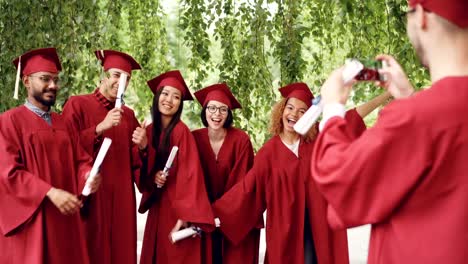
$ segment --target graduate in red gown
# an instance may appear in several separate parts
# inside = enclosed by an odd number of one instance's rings
[[[467,222],[468,180],[468,124],[466,114],[468,110],[468,0],[450,0],[446,1],[410,1],[410,10],[407,15],[408,35],[422,63],[429,68],[433,85],[429,88],[413,95],[414,90],[401,67],[393,57],[386,55],[377,57],[388,62],[389,67],[380,71],[389,79],[384,85],[396,99],[382,111],[375,126],[359,136],[350,135],[346,129],[351,124],[341,117],[342,109],[350,91],[350,86],[344,86],[340,77],[342,69],[335,70],[322,88],[322,99],[325,104],[324,115],[324,127],[317,140],[312,159],[312,174],[318,183],[319,188],[329,202],[328,220],[334,228],[343,228],[366,224],[372,224],[368,263],[410,263],[417,264],[446,263],[457,264],[468,263],[468,228]]]
[[[125,74],[127,78],[125,86],[129,84],[132,71],[140,69],[140,65],[129,55],[121,52],[110,50],[100,50],[95,52],[97,58],[102,61],[105,76],[101,81],[99,87],[91,94],[76,96],[72,96],[65,105],[63,115],[74,129],[80,133],[81,141],[87,152],[91,155],[96,156],[104,137],[112,138],[112,144],[101,167],[102,175],[102,185],[99,191],[89,197],[85,204],[83,219],[85,223],[88,247],[91,262],[103,264],[131,264],[137,262],[137,242],[136,209],[134,182],[138,183],[140,159],[138,147],[132,140],[133,132],[140,127],[132,109],[124,105],[120,108],[115,107],[120,76]]]
[[[59,86],[58,76],[61,66],[55,48],[46,48],[29,51],[14,61],[28,94],[26,104],[10,110],[0,115],[0,242],[0,263],[56,264],[69,263],[83,264],[89,263],[82,224],[80,220],[79,210],[82,204],[78,197],[83,187],[91,166],[92,159],[80,146],[78,137],[66,124],[60,115],[50,111],[50,107],[54,105]],[[97,189],[98,180],[92,183],[92,193]]]
[[[214,226],[214,219],[206,192],[203,174],[198,155],[196,143],[189,129],[180,119],[183,107],[183,101],[192,99],[190,92],[182,76],[179,71],[169,71],[147,82],[149,86],[155,95],[153,100],[152,111],[153,123],[147,128],[148,138],[147,152],[144,156],[141,172],[141,184],[145,191],[140,204],[139,213],[149,211],[143,241],[140,263],[145,264],[155,263],[162,264],[202,263],[201,237],[190,237],[172,244],[169,238],[170,233],[191,224],[203,228],[207,231],[211,231]],[[163,172],[167,159],[173,146],[177,146],[179,150],[168,173]]]
[[[194,93],[194,95],[203,107],[201,114],[202,121],[206,128],[199,129],[192,132],[196,141],[205,178],[206,187],[211,204],[218,199],[244,177],[253,164],[254,154],[249,136],[242,130],[232,127],[233,117],[232,110],[242,107],[225,83],[211,85]],[[236,245],[224,238],[219,229],[203,237],[205,256],[204,263],[231,264],[241,263],[250,264],[258,264],[260,229],[253,229],[241,242]]]
[[[327,204],[324,198],[319,192],[311,177],[309,168],[313,145],[317,130],[316,125],[303,137],[294,131],[293,126],[311,105],[313,96],[306,84],[302,83],[294,83],[280,89],[283,99],[274,106],[272,113],[271,130],[273,137],[265,143],[256,155],[254,165],[245,177],[221,198],[214,203],[214,214],[221,219],[221,229],[224,235],[234,243],[241,241],[249,231],[257,225],[258,219],[266,209],[266,250],[265,263],[318,263],[322,264],[343,263],[348,263],[348,254],[346,230],[334,231],[329,228],[326,217]],[[369,112],[367,106],[363,106],[363,112],[359,109],[349,111],[347,117],[353,125],[351,132],[359,134],[366,129],[360,114],[364,115]]]

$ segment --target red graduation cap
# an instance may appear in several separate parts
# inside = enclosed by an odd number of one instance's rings
[[[56,49],[52,47],[50,48],[42,48],[31,50],[23,54],[14,60],[13,59],[13,63],[17,69],[17,73],[15,85],[15,89],[14,98],[18,100],[18,93],[19,81],[22,76],[27,75],[38,72],[42,72],[57,73],[62,70],[61,65]]]
[[[229,88],[226,83],[218,83],[220,84],[215,84],[204,88],[194,93],[195,96],[202,106],[205,107],[210,100],[215,100],[225,104],[231,109],[242,108],[240,104],[233,94]]]
[[[129,55],[125,53],[113,50],[98,50],[94,52],[99,61],[100,59],[105,71],[109,70],[110,68],[114,68],[119,69],[131,75],[131,70],[138,70],[142,68],[135,59]]]
[[[456,25],[462,28],[468,28],[468,0],[447,0],[443,1],[439,0],[409,0],[409,7],[414,7],[419,4],[425,9],[430,11],[446,19]]]
[[[284,98],[289,98],[293,97],[302,101],[309,107],[312,105],[312,101],[314,97],[307,84],[300,82],[298,83],[293,83],[285,86],[279,89],[279,90],[281,94]]]
[[[170,71],[162,74],[146,82],[154,94],[161,88],[165,86],[170,86],[175,88],[181,91],[182,95],[182,100],[194,100],[187,85],[181,74],[179,70],[173,70],[175,71]]]

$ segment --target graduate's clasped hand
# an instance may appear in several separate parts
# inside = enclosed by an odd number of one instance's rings
[[[165,173],[161,170],[156,173],[154,182],[156,183],[159,188],[161,188],[165,183],[167,179],[168,173]]]
[[[62,214],[66,215],[70,215],[79,212],[80,209],[83,205],[81,201],[74,195],[64,190],[52,187],[46,194],[48,198],[59,210]]]
[[[123,110],[120,108],[113,108],[113,109],[109,111],[103,121],[96,126],[96,134],[100,135],[101,134],[105,131],[111,128],[120,124],[122,116]]]
[[[376,84],[388,90],[394,98],[398,99],[401,98],[405,98],[411,95],[415,91],[399,63],[390,55],[379,55],[375,58],[378,60],[382,60],[386,62],[386,67],[379,69],[379,73],[385,76],[386,82],[377,81]],[[343,68],[342,66],[331,73],[329,77],[323,85],[321,89],[321,94],[324,105],[337,103],[346,104],[353,85],[356,81],[344,83],[342,76]]]

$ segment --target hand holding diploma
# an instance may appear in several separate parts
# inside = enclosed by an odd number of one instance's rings
[[[184,221],[179,219],[176,223],[169,236],[170,241],[174,244],[178,241],[182,240],[189,237],[194,237],[198,235],[201,235],[201,229],[197,227],[193,226],[188,226],[187,222]]]
[[[87,196],[96,191],[100,183],[100,180],[99,169],[103,161],[112,142],[112,140],[108,138],[104,138],[103,142],[97,156],[92,168],[88,175],[85,186],[82,191],[82,196]]]
[[[64,190],[52,187],[47,193],[46,195],[48,198],[57,208],[63,215],[71,215],[78,212],[83,205],[83,203],[74,195]]]
[[[120,124],[122,116],[123,110],[120,108],[115,108],[111,110],[107,113],[107,114],[103,121],[100,122],[96,127],[96,135],[100,135],[105,131],[111,128]]]
[[[155,179],[155,183],[156,183],[158,188],[162,188],[162,186],[163,186],[167,176],[169,175],[169,171],[171,167],[175,157],[178,151],[178,147],[176,146],[175,145],[172,149],[164,168],[162,172],[160,171],[157,172]],[[162,183],[162,184],[159,183],[163,182]]]
[[[162,188],[164,185],[167,179],[168,174],[163,171],[158,171],[156,174],[155,179],[154,181],[158,188]]]

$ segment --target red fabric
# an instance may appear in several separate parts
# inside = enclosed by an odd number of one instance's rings
[[[312,105],[312,101],[314,97],[306,83],[294,83],[283,87],[279,89],[279,90],[281,94],[284,98],[290,98],[292,97],[298,99],[302,101],[309,107]]]
[[[115,107],[115,102],[112,102],[107,99],[99,90],[99,88],[96,88],[93,94],[102,106],[103,105],[106,109],[111,110]]]
[[[204,88],[194,93],[195,96],[201,105],[205,107],[209,101],[214,100],[225,104],[231,109],[241,108],[240,104],[230,90],[228,86],[224,82],[219,84],[215,84]]]
[[[51,113],[52,126],[25,107],[21,106],[3,113],[0,117],[0,206],[1,210],[0,219],[0,246],[1,250],[0,263],[29,263],[34,264],[89,263],[87,253],[83,229],[79,214],[68,216],[62,215],[59,211],[45,195],[52,186],[77,195],[83,187],[86,173],[91,169],[91,157],[80,147],[77,136],[74,136],[58,114]]]
[[[210,230],[214,224],[214,219],[206,193],[203,176],[194,139],[187,126],[180,121],[175,127],[171,135],[170,146],[178,146],[179,150],[176,156],[165,185],[161,188],[156,188],[154,182],[154,174],[150,175],[147,169],[152,172],[156,154],[152,147],[152,125],[148,126],[149,144],[148,157],[143,166],[141,175],[142,179],[147,185],[140,204],[139,212],[143,213],[149,209],[143,242],[140,264],[156,263],[161,264],[169,263],[174,264],[181,263],[202,263],[200,237],[186,239],[172,244],[168,237],[177,220],[180,219]],[[164,166],[166,159],[157,161]]]
[[[17,69],[21,57],[21,76],[25,75],[29,75],[36,72],[46,72],[55,73],[59,72],[62,68],[55,48],[42,48],[29,51],[14,60],[13,63]]]
[[[466,249],[468,229],[466,222],[468,193],[467,189],[468,123],[464,113],[468,112],[468,76],[444,78],[436,83],[429,89],[418,93],[408,99],[396,100],[383,109],[375,126],[367,131],[359,137],[349,132],[347,122],[340,118],[330,119],[318,137],[312,158],[312,174],[318,183],[319,188],[329,203],[329,223],[336,228],[350,227],[365,224],[372,224],[368,264],[383,263],[449,263],[456,264],[466,263],[468,253]]]
[[[457,25],[462,28],[468,27],[468,14],[467,16],[468,8],[468,1],[464,0],[447,0],[443,1],[437,0],[410,0],[409,5],[414,8],[418,3],[425,9],[435,13],[440,16]]]
[[[154,94],[161,88],[165,86],[170,86],[175,88],[182,92],[182,100],[194,100],[187,85],[181,74],[179,70],[173,70],[175,71],[170,71],[162,74],[148,81],[147,84],[150,88]]]
[[[253,165],[254,152],[248,135],[240,129],[232,128],[227,129],[227,134],[216,158],[210,144],[207,127],[192,132],[195,138],[205,178],[205,182],[210,202],[214,202],[218,199],[244,177],[247,172]],[[252,263],[258,264],[258,257],[260,230],[254,229],[236,246],[228,240],[207,235],[204,241],[205,263],[210,264],[213,249],[212,243],[218,243],[214,248],[222,250],[222,264]],[[259,220],[263,223],[262,219]]]
[[[299,158],[283,144],[279,136],[274,136],[259,150],[255,158],[254,166],[241,181],[214,203],[213,208],[216,217],[220,218],[222,232],[234,243],[239,243],[245,236],[249,232],[258,225],[258,220],[266,209],[266,235],[267,251],[264,263],[291,263],[300,264],[304,263],[304,229],[305,209],[308,208],[310,222],[318,263],[325,264],[335,264],[348,263],[348,254],[346,230],[334,231],[328,227],[326,215],[327,209],[327,204],[324,198],[319,192],[311,176],[309,168],[314,143],[299,142]],[[362,119],[354,125],[361,127]]]
[[[98,50],[94,52],[96,56],[101,61],[105,71],[110,70],[108,69],[114,68],[119,69],[131,75],[132,70],[138,70],[142,68],[135,59],[131,56],[125,53],[113,50]]]
[[[123,106],[123,116],[119,125],[104,132],[101,136],[97,137],[95,133],[95,128],[105,117],[109,111],[94,94],[69,97],[62,114],[80,135],[82,144],[88,153],[95,157],[102,143],[101,138],[109,137],[113,142],[101,167],[102,182],[98,191],[89,197],[86,206],[87,211],[84,220],[87,236],[88,249],[91,262],[104,264],[109,263],[122,263],[129,264],[137,262],[137,251],[136,244],[137,238],[136,215],[136,204],[134,186],[134,181],[139,186],[139,175],[140,159],[137,146],[131,141],[133,131],[139,124],[130,108]]]

